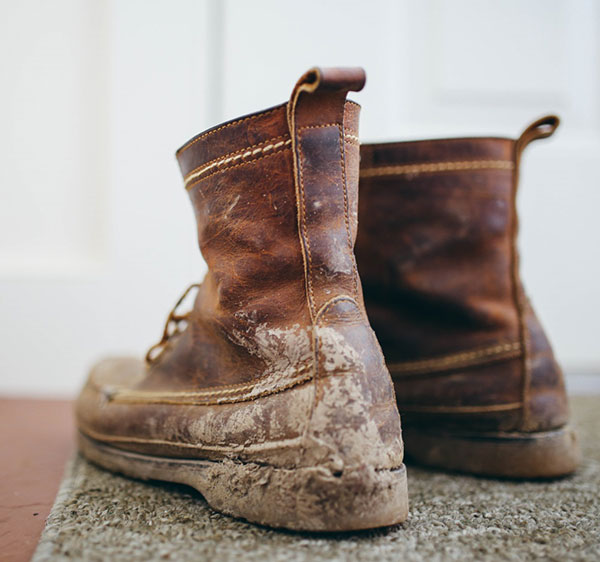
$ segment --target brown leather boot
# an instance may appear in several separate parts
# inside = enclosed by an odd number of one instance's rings
[[[312,69],[299,80],[288,103],[220,125],[192,139],[176,153],[197,219],[199,243],[209,269],[190,313],[180,314],[177,305],[168,320],[163,339],[149,351],[147,361],[125,358],[104,360],[94,368],[76,406],[82,453],[102,466],[136,477],[186,483],[198,489],[214,509],[269,526],[322,531],[363,529],[398,523],[407,517],[407,493],[400,424],[391,380],[378,344],[366,317],[353,250],[356,233],[359,150],[357,138],[359,106],[345,99],[348,90],[361,90],[365,79],[363,69]]]
[[[517,141],[505,138],[466,138],[366,145],[361,146],[359,233],[356,250],[369,318],[382,346],[395,386],[399,409],[402,415],[407,456],[422,464],[479,474],[512,477],[554,477],[572,472],[579,463],[575,435],[568,425],[567,403],[562,373],[554,358],[551,347],[523,290],[519,275],[517,244],[516,190],[521,152],[530,141],[552,135],[559,119],[551,115],[530,125]]]

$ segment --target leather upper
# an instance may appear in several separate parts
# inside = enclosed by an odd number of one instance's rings
[[[220,125],[195,137],[178,150],[177,156],[196,217],[199,246],[209,270],[197,293],[192,311],[185,317],[186,327],[167,339],[147,365],[132,359],[107,360],[94,369],[78,403],[78,420],[82,431],[91,437],[127,449],[159,455],[216,459],[230,457],[288,467],[318,464],[337,470],[367,462],[381,468],[399,467],[403,461],[400,425],[392,384],[378,344],[366,318],[353,250],[356,233],[359,153],[358,132],[359,105],[345,100],[348,91],[362,88],[365,73],[360,69],[313,69],[299,80],[288,103]]]
[[[525,146],[534,139],[551,135],[559,121],[552,116],[533,123],[518,140],[503,138],[464,138],[365,145],[361,146],[360,227],[356,250],[369,318],[382,346],[394,382],[404,425],[457,427],[465,429],[538,431],[558,427],[567,422],[566,402],[562,375],[543,331],[523,292],[518,265],[516,195],[520,157]]]

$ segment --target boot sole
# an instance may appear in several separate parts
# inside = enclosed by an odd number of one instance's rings
[[[217,461],[182,459],[159,457],[126,451],[110,446],[79,433],[79,449],[88,459],[104,468],[143,480],[160,480],[189,485],[200,492],[211,507],[220,512],[266,526],[306,531],[351,531],[387,526],[403,522],[408,516],[408,502],[406,470],[404,465],[394,470],[378,470],[365,466],[349,469],[337,475],[322,467],[307,467],[288,469],[229,460]]]
[[[442,469],[486,476],[521,479],[554,478],[568,475],[575,471],[580,461],[580,453],[575,432],[569,426],[553,431],[533,433],[512,432],[502,433],[463,433],[441,432],[403,428],[406,457],[419,464]]]

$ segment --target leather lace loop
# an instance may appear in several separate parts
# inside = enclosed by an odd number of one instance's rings
[[[170,312],[167,318],[161,339],[148,350],[145,359],[147,364],[150,365],[156,362],[162,354],[171,338],[182,333],[187,327],[187,322],[190,312],[190,310],[184,314],[179,314],[178,309],[192,290],[200,288],[200,284],[194,283],[187,288],[178,300]]]

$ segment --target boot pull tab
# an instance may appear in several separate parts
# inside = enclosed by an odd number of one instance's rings
[[[359,91],[364,87],[366,80],[366,75],[364,69],[360,67],[338,67],[322,68],[316,67],[306,72],[297,82],[296,87],[308,86],[308,91],[315,91],[318,87],[330,90]]]
[[[550,137],[558,127],[560,123],[559,117],[552,115],[548,115],[535,121],[526,128],[517,140],[515,145],[516,157],[517,162],[518,162],[523,151],[528,144],[535,140]]]
[[[366,81],[365,70],[359,67],[339,68],[321,68],[315,67],[306,72],[297,82],[292,92],[287,108],[288,125],[293,136],[296,127],[331,122],[343,122],[344,102],[348,91],[361,91]],[[303,108],[302,115],[298,116],[301,94],[322,94],[313,96],[320,99],[312,103],[308,100],[302,102]]]
[[[358,300],[359,287],[353,251],[352,220],[349,209],[350,201],[346,169],[346,150],[344,141],[346,96],[349,90],[357,91],[363,88],[366,79],[364,70],[360,68],[313,68],[302,76],[293,89],[287,108],[287,118],[291,140],[299,238],[303,258],[308,310],[313,323],[318,322],[318,312],[326,302],[337,296],[354,294]],[[358,169],[350,175],[354,184],[350,187],[353,192],[357,190]],[[340,241],[347,240],[347,248],[337,245],[333,248],[332,241]],[[358,154],[352,162],[358,168]]]

